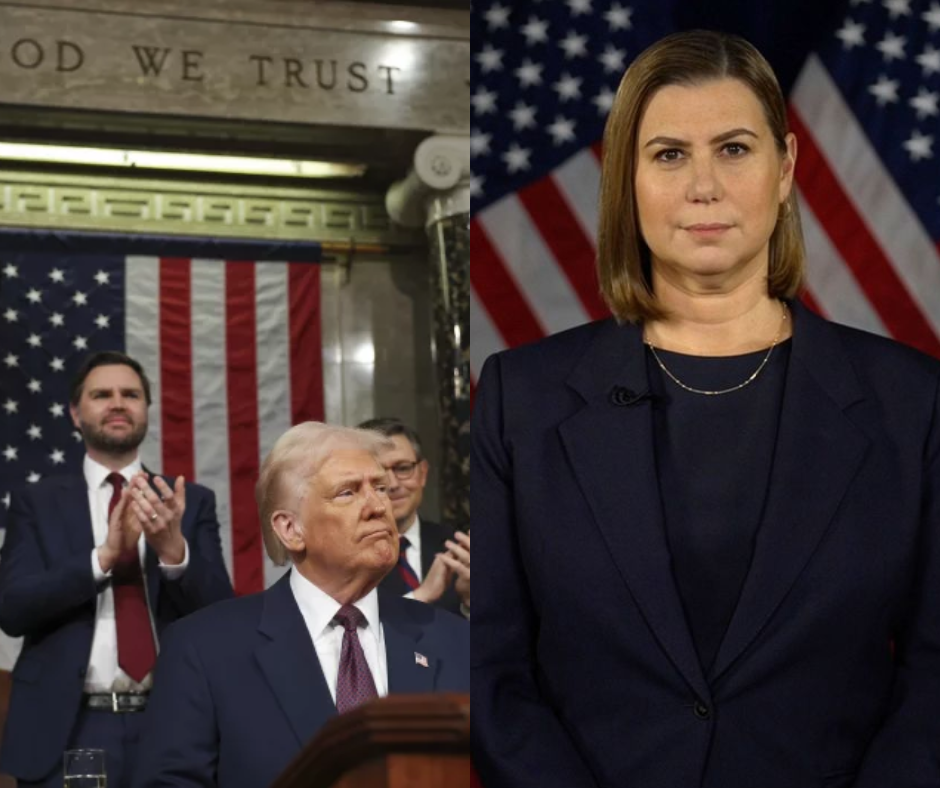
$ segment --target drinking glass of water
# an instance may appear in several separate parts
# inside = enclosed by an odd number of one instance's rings
[[[107,784],[106,765],[106,755],[103,749],[75,749],[64,751],[64,788],[106,788]]]

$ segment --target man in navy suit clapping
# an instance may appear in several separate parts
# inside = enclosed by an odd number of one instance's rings
[[[62,750],[80,747],[106,749],[109,784],[114,788],[128,787],[135,759],[140,724],[153,682],[152,670],[164,627],[195,609],[232,596],[232,588],[223,562],[214,493],[199,484],[153,476],[142,467],[138,449],[147,432],[151,384],[138,361],[117,351],[101,351],[86,358],[71,383],[70,415],[86,446],[82,473],[47,478],[11,496],[7,533],[0,561],[0,627],[11,636],[24,636],[24,646],[13,672],[13,689],[0,759],[0,771],[17,776],[19,786],[62,786]]]

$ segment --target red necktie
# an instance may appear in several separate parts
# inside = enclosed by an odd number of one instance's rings
[[[365,616],[359,609],[351,605],[343,605],[333,619],[345,628],[337,678],[336,697],[337,712],[343,713],[359,706],[379,696],[359,639],[358,628],[366,622]]]
[[[113,569],[112,586],[114,594],[118,655],[118,665],[134,681],[140,683],[152,669],[156,659],[156,653],[137,545],[122,551]],[[108,511],[109,519],[121,496],[124,480],[120,474],[110,473],[106,479],[114,488]]]
[[[412,590],[416,589],[420,586],[420,582],[414,570],[408,562],[406,556],[406,551],[410,544],[408,538],[404,536],[400,536],[400,550],[397,567],[399,573],[408,587]]]

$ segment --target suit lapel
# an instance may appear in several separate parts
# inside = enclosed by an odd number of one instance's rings
[[[387,594],[379,594],[380,618],[382,622],[388,672],[388,686],[390,694],[425,693],[433,691],[435,683],[434,679],[438,672],[437,664],[439,656],[422,643],[424,631],[422,627],[404,615],[403,604],[398,598]]]
[[[617,404],[649,390],[641,331],[636,325],[618,326],[611,321],[603,326],[567,382],[585,399],[584,407],[560,426],[560,433],[574,473],[620,573],[660,645],[687,682],[700,697],[710,697],[692,640],[671,569],[671,559],[666,540],[657,474],[650,400],[644,399],[631,404]]]
[[[289,584],[290,573],[287,574],[264,594],[264,605],[258,629],[263,638],[255,653],[260,668],[287,718],[300,745],[306,744],[328,719],[337,713],[303,617],[295,600]]]
[[[161,587],[160,581],[161,577],[158,559],[156,553],[149,544],[145,544],[144,551],[144,574],[147,584],[148,600],[155,619],[157,612]]]
[[[57,507],[57,515],[52,521],[62,523],[66,530],[66,541],[73,552],[90,552],[94,547],[94,537],[89,506],[89,496],[87,484],[82,475],[63,477],[57,481],[60,485],[60,493],[55,499],[53,506]]]
[[[426,522],[422,520],[420,524],[422,577],[426,577],[430,569],[436,554],[444,550],[441,528],[434,523]]]
[[[715,661],[711,679],[718,679],[755,638],[783,600],[826,533],[839,504],[863,460],[869,441],[843,411],[863,397],[853,369],[846,359],[837,335],[829,325],[796,304],[792,306],[795,328],[772,469],[763,518],[756,540],[750,568],[735,612]]]

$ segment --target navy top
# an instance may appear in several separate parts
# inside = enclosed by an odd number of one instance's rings
[[[685,391],[663,373],[648,347],[647,365],[654,402],[654,439],[659,483],[668,542],[672,558],[673,573],[703,670],[708,674],[735,609],[750,564],[754,542],[762,514],[770,476],[791,342],[787,340],[775,347],[766,366],[754,381],[738,391],[713,397]],[[665,351],[655,350],[670,372],[688,386],[705,390],[720,390],[740,384],[757,369],[767,350],[731,357],[701,357]]]

